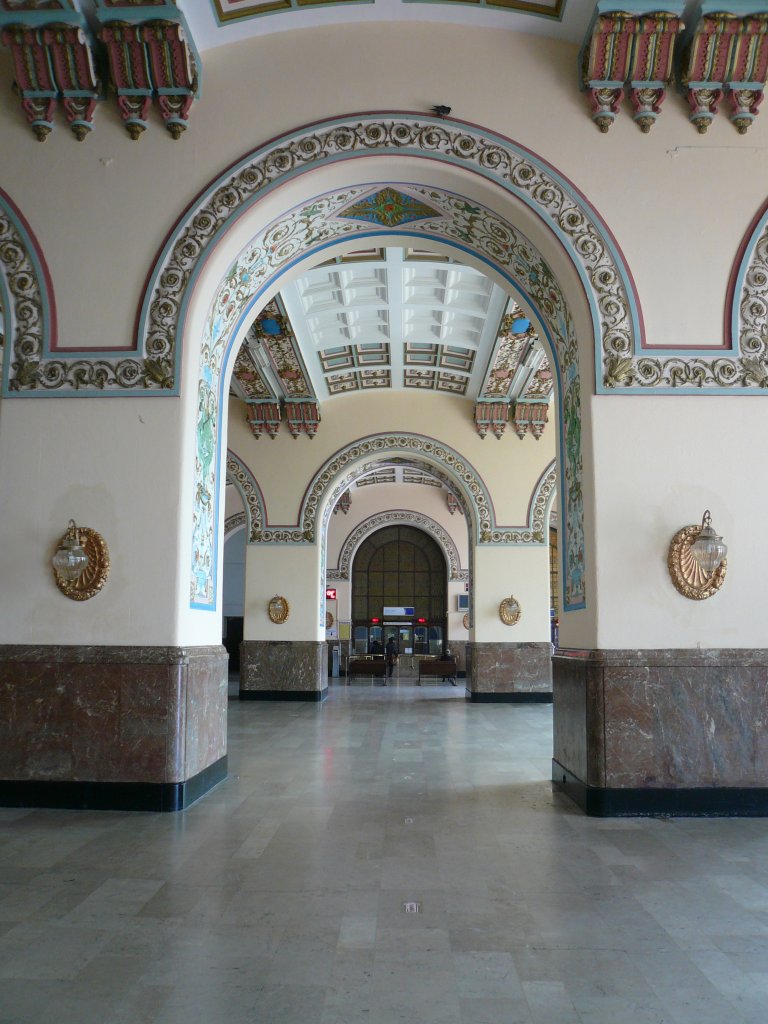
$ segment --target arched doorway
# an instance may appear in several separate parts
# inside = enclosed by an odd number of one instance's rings
[[[447,570],[443,550],[429,534],[413,526],[393,524],[383,527],[370,535],[362,542],[355,555],[352,567],[352,621],[354,654],[382,654],[391,638],[395,642],[400,659],[401,673],[405,670],[412,676],[416,658],[443,655],[447,641]]]

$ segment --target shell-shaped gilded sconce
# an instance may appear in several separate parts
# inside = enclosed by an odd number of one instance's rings
[[[687,598],[694,600],[705,600],[717,593],[722,586],[726,575],[727,559],[723,560],[713,572],[707,573],[692,555],[692,545],[701,533],[702,525],[691,525],[681,529],[673,536],[668,553],[668,567],[671,579],[677,591]]]

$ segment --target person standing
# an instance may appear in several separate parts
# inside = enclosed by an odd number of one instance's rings
[[[394,636],[390,636],[387,642],[385,650],[386,667],[387,677],[391,678],[393,673],[394,667],[397,662],[398,650]]]

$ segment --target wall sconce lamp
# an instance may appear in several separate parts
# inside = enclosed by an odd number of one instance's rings
[[[108,550],[104,538],[94,530],[86,527],[78,527],[71,518],[66,533],[59,539],[56,550],[51,560],[55,581],[60,591],[71,599],[81,601],[88,600],[101,590],[108,576],[110,565]]]
[[[76,580],[87,567],[89,560],[81,544],[76,525],[73,519],[70,519],[66,534],[62,538],[52,560],[52,564],[55,572],[63,577],[63,579],[70,582]]]
[[[695,600],[702,600],[713,596],[721,587],[724,581],[727,565],[726,557],[727,547],[712,526],[710,510],[705,510],[700,526],[687,526],[677,532],[671,540],[668,555],[668,566],[673,585],[685,597]]]

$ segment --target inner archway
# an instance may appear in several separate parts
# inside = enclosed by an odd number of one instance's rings
[[[362,654],[383,655],[390,638],[394,638],[397,651],[412,674],[414,658],[443,655],[447,644],[447,574],[444,554],[435,540],[427,533],[411,525],[392,524],[385,526],[368,536],[356,551],[352,566],[352,608],[353,652],[355,656]]]

